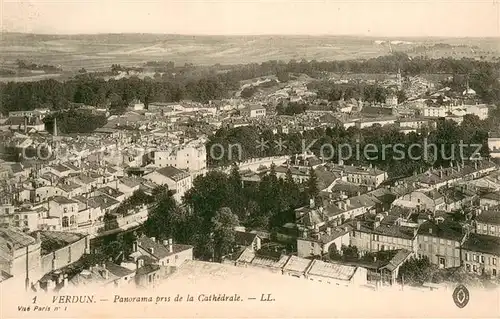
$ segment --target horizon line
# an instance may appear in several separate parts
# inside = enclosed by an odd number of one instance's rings
[[[389,39],[396,38],[401,38],[414,39],[418,38],[465,39],[500,39],[500,35],[494,36],[495,35],[485,36],[455,36],[433,35],[379,35],[357,34],[308,34],[304,33],[288,34],[239,34],[220,34],[172,33],[150,32],[107,32],[85,33],[55,33],[11,31],[5,31],[1,30],[0,34],[10,34],[50,36],[85,36],[108,35],[162,35],[166,36],[207,37],[277,37],[344,37],[385,38]]]

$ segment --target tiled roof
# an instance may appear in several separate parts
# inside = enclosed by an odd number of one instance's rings
[[[286,264],[284,265],[283,270],[296,272],[305,273],[309,266],[311,265],[312,261],[309,259],[302,258],[292,255],[288,260]]]
[[[183,179],[189,177],[188,173],[184,171],[171,166],[167,166],[156,171],[158,173],[175,181],[178,181]]]
[[[451,240],[458,241],[460,242],[465,236],[465,232],[460,224],[449,220],[446,220],[441,222],[429,221],[425,222],[420,226],[418,231],[418,235],[423,235]]]
[[[13,228],[0,228],[0,249],[2,249],[5,245],[7,249],[10,246],[15,249],[22,248],[34,244],[36,240],[32,237],[28,235]]]
[[[478,234],[471,233],[463,245],[463,249],[475,252],[479,252],[484,253],[500,256],[500,237]]]
[[[330,278],[347,281],[350,280],[355,273],[357,269],[356,267],[344,265],[336,263],[330,263],[324,262],[320,260],[314,260],[307,274],[310,275],[319,276],[323,277]]]
[[[476,217],[476,221],[482,223],[498,225],[500,225],[500,206],[497,206],[482,212]]]

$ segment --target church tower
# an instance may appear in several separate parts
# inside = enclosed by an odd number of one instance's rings
[[[55,117],[54,116],[53,132],[53,137],[57,137],[57,118]]]
[[[399,90],[403,89],[402,88],[402,79],[401,72],[400,68],[398,68],[397,79],[397,85]]]

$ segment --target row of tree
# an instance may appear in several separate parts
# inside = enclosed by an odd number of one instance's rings
[[[354,126],[346,129],[339,123],[332,127],[325,128],[318,127],[313,130],[288,134],[280,133],[274,134],[268,129],[262,129],[252,126],[232,128],[220,128],[207,142],[208,164],[213,167],[226,166],[236,159],[243,161],[253,158],[286,155],[300,154],[307,150],[312,152],[319,157],[336,162],[341,157],[345,164],[363,165],[367,166],[371,164],[388,172],[390,177],[397,177],[410,175],[417,171],[423,171],[432,166],[436,167],[447,166],[456,161],[467,161],[473,157],[477,159],[479,155],[484,158],[489,157],[489,152],[487,142],[489,126],[495,124],[489,120],[480,120],[476,115],[466,115],[460,125],[453,121],[441,119],[437,121],[436,128],[423,127],[420,133],[412,132],[408,134],[401,133],[397,126],[385,126],[375,125],[371,127],[360,129]],[[267,147],[260,147],[255,141],[265,141]],[[281,148],[275,147],[281,140],[286,147]],[[474,144],[480,146],[479,154],[475,155],[477,148]],[[410,145],[420,145],[411,148]],[[394,146],[400,143],[400,147]]]

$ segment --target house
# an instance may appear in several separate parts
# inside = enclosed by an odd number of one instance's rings
[[[417,252],[417,230],[416,226],[406,222],[399,217],[393,215],[383,214],[375,215],[371,214],[358,218],[350,224],[353,226],[350,239],[350,245],[357,247],[360,254],[389,250],[393,250],[404,249],[413,252]]]
[[[436,219],[422,223],[418,231],[418,248],[417,252],[420,257],[425,256],[429,258],[430,262],[442,268],[459,267],[461,264],[460,248],[468,235],[468,231],[463,226],[456,222],[445,220],[441,218],[436,218]]]
[[[445,210],[449,212],[455,211],[463,208],[472,206],[477,197],[477,193],[474,189],[469,189],[467,185],[463,185],[462,187],[453,187],[442,189],[441,192],[443,194],[445,205]]]
[[[48,208],[47,217],[51,218],[50,217],[59,219],[58,223],[62,229],[68,229],[77,227],[76,218],[78,211],[78,203],[77,201],[60,196],[56,196],[48,201]]]
[[[479,205],[482,207],[492,207],[500,205],[500,191],[492,191],[494,192],[489,192],[485,194],[481,194],[479,197]]]
[[[497,206],[481,212],[475,219],[475,232],[478,234],[488,235],[498,237],[500,237],[500,206]]]
[[[90,267],[89,269],[85,269],[69,280],[69,287],[74,286],[72,287],[84,288],[103,287],[116,288],[125,287],[134,283],[135,270],[134,271],[111,262],[106,262]]]
[[[336,250],[340,250],[342,246],[349,246],[351,228],[347,225],[345,226],[332,227],[328,226],[322,231],[309,232],[307,230],[302,237],[297,238],[297,257],[305,257],[322,256],[327,255],[334,246]]]
[[[134,257],[147,256],[153,260],[155,264],[163,266],[178,266],[186,260],[193,260],[193,247],[188,245],[174,244],[173,243],[172,239],[162,241],[162,242],[157,241],[154,237],[150,238],[146,236],[142,236],[135,241],[133,245],[133,252],[130,256]]]
[[[170,166],[192,172],[202,171],[206,169],[207,165],[207,154],[205,145],[201,141],[197,143],[193,142],[177,146],[172,149],[154,151],[153,158],[153,164],[157,167],[161,168],[162,167]]]
[[[235,231],[235,244],[242,247],[248,247],[254,251],[257,251],[261,249],[261,244],[262,240],[261,237],[254,233],[247,232],[243,231]]]
[[[291,255],[287,262],[283,267],[283,275],[286,275],[299,278],[305,278],[305,276],[307,272],[313,261],[314,260],[299,257],[297,256]]]
[[[330,263],[319,260],[313,260],[304,277],[309,280],[314,281],[337,285],[338,286],[359,286],[366,285],[367,281],[367,273],[366,269],[358,267],[345,265],[337,263]]]
[[[490,152],[490,156],[493,158],[499,158],[500,156],[500,134],[497,132],[490,132],[488,138],[488,148]]]
[[[446,204],[444,196],[436,190],[432,189],[427,191],[423,190],[419,190],[411,192],[399,198],[393,202],[393,206],[399,206],[409,208],[415,208],[421,210],[428,210],[432,212],[439,210],[443,210],[446,208]]]
[[[403,249],[399,249],[395,250],[390,250],[373,253],[358,261],[348,262],[349,265],[365,268],[367,270],[368,280],[377,284],[390,285],[396,284],[399,273],[399,271],[404,262],[414,256],[414,252]]]
[[[247,107],[241,110],[240,109],[240,114],[245,117],[255,118],[258,117],[265,117],[266,115],[266,111],[265,107],[258,105],[251,105]]]
[[[378,169],[371,166],[369,167],[354,166],[340,165],[326,165],[331,171],[340,174],[342,180],[356,184],[359,184],[371,187],[372,188],[376,188],[387,179],[387,172]]]
[[[192,176],[184,171],[171,166],[167,166],[159,169],[151,173],[145,175],[144,178],[158,185],[167,185],[169,190],[175,191],[174,198],[180,202],[185,193],[192,187]]]
[[[462,258],[466,271],[475,273],[476,274],[486,274],[496,278],[499,276],[500,266],[500,237],[478,234],[471,233],[462,246]]]
[[[0,271],[7,273],[20,283],[24,284],[25,282],[30,285],[40,279],[42,275],[41,270],[41,241],[40,237],[35,238],[12,227],[8,227],[6,228],[0,228]]]
[[[438,118],[445,117],[448,113],[448,108],[446,107],[432,106],[426,106],[421,109],[421,114],[425,117]]]

